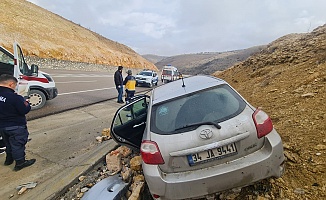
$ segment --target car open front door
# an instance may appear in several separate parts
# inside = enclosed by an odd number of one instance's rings
[[[28,66],[24,59],[23,53],[22,50],[17,42],[15,42],[13,46],[14,52],[14,78],[15,76],[18,80],[17,89],[17,93],[22,96],[27,98],[29,95],[29,90],[28,81],[22,78],[21,76],[28,73]]]
[[[111,137],[119,144],[128,146],[134,149],[139,149],[146,124],[148,100],[148,96],[140,96],[142,97],[137,97],[130,103],[118,109],[112,121],[111,128]]]

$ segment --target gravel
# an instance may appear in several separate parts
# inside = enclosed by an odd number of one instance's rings
[[[80,62],[71,61],[65,60],[59,60],[52,58],[43,58],[27,56],[26,59],[25,57],[26,61],[29,65],[35,64],[39,66],[39,69],[50,69],[69,70],[73,70],[90,71],[109,72],[113,72],[117,70],[116,66],[112,66],[99,64]]]

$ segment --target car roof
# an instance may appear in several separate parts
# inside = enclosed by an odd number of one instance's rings
[[[140,72],[155,72],[152,70],[143,70]]]
[[[202,75],[195,75],[197,76],[192,76],[187,78],[183,78],[185,87],[182,87],[183,84],[182,79],[177,80],[161,86],[155,88],[152,92],[152,98],[153,104],[155,104],[169,100],[174,98],[192,93],[198,91],[218,85],[227,83],[223,80],[212,76]]]
[[[146,72],[150,73],[154,73],[154,71],[150,70],[143,70],[138,73],[141,73]]]

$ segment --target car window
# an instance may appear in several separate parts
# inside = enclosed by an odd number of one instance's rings
[[[165,75],[172,75],[172,71],[170,70],[163,70],[162,74]]]
[[[14,72],[14,59],[12,58],[7,54],[1,51],[0,52],[0,74],[12,74],[13,76]]]
[[[0,62],[3,63],[7,64],[14,65],[14,59],[12,58],[8,55],[0,51]]]
[[[141,143],[144,130],[146,126],[147,111],[148,99],[147,97],[142,97],[138,99],[137,98],[130,104],[123,107],[118,110],[114,117],[113,121],[111,125],[111,132],[112,130],[111,136],[115,141],[136,149],[138,149]]]
[[[145,101],[139,101],[125,108],[120,111],[118,117],[115,119],[114,124],[116,126],[123,125],[137,118],[147,112],[147,105],[143,102]]]
[[[160,134],[174,134],[180,132],[179,130],[191,124],[203,122],[214,122],[218,123],[224,121],[237,115],[245,108],[245,103],[240,96],[233,91],[228,85],[222,85],[217,87],[202,91],[176,99],[153,106],[151,114],[151,131]]]
[[[145,71],[141,72],[140,71],[139,75],[148,76],[152,76],[152,72],[143,72]]]

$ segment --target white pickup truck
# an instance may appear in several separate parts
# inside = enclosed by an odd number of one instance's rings
[[[17,88],[16,89],[17,93],[29,99],[31,106],[32,110],[40,108],[44,106],[47,100],[51,100],[57,96],[58,92],[54,81],[50,75],[44,72],[38,70],[38,66],[33,64],[30,67],[25,61],[21,47],[16,41],[13,46],[14,54],[13,54],[4,48],[0,46],[0,74],[10,74],[17,78],[18,80]]]

